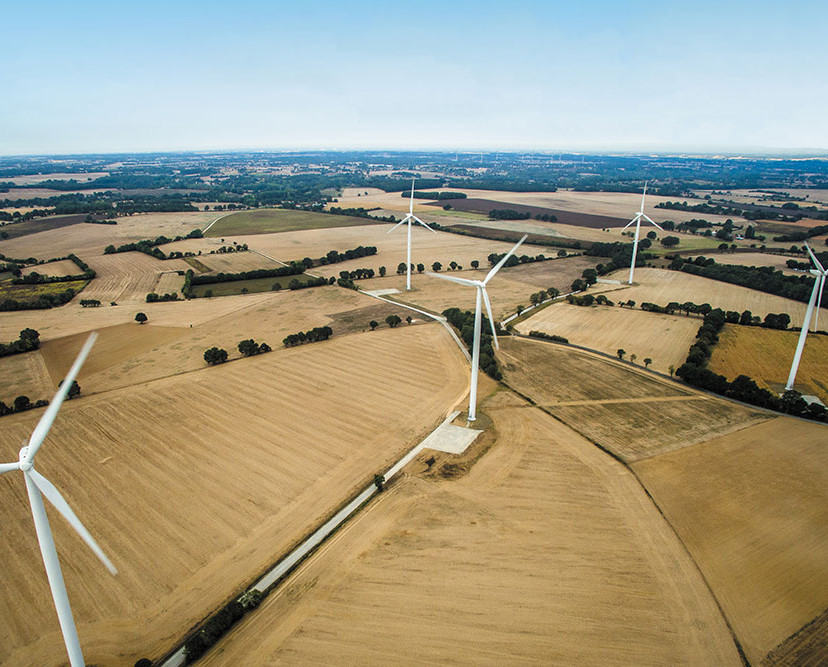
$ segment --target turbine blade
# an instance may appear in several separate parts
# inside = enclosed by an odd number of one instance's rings
[[[488,283],[491,278],[501,269],[511,255],[513,255],[520,245],[525,241],[529,234],[525,234],[512,248],[489,272],[482,282],[484,286]]]
[[[405,217],[399,222],[392,227],[387,233],[389,234],[408,221],[409,217],[408,215]]]
[[[8,463],[4,464],[0,464],[0,474],[8,472],[19,469],[19,463]]]
[[[431,272],[426,272],[426,275],[442,279],[464,285],[477,287],[479,286],[479,282],[453,276]]]
[[[38,488],[41,493],[59,512],[75,530],[95,554],[113,575],[117,574],[117,570],[79,519],[54,485],[33,468],[24,472]]]
[[[816,266],[821,272],[826,273],[824,268],[815,255],[809,245],[805,242],[805,246],[812,260]]]
[[[489,320],[492,332],[493,340],[495,348],[499,350],[499,345],[496,330],[495,324],[491,309],[491,305],[489,297],[485,287],[481,288],[484,302],[486,308],[487,316]]]
[[[413,196],[414,190],[415,178],[412,178],[411,196],[410,199],[410,208],[409,215],[413,215]]]
[[[819,311],[821,307],[821,301],[825,283],[826,278],[826,274],[822,274],[821,278],[816,278],[819,283],[818,294],[817,306],[814,312],[814,325],[813,330],[816,331],[818,330],[818,319]]]
[[[31,463],[49,431],[64,400],[97,338],[98,334],[94,332],[89,336],[57,392],[35,428],[29,440],[27,453],[25,461]]]
[[[659,225],[645,214],[644,213],[642,217],[643,217],[653,225],[662,231],[665,231]]]
[[[626,224],[622,229],[625,229],[630,226],[634,224],[640,219],[641,215],[642,214],[636,214],[631,221]]]
[[[426,223],[417,217],[416,216],[412,216],[413,220],[414,220],[423,226],[430,231],[434,233],[438,233]]]
[[[642,214],[643,212],[647,186],[647,181],[645,181],[642,197],[641,203],[641,207],[640,210]]]

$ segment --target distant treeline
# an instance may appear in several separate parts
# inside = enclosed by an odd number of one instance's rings
[[[522,220],[531,218],[531,212],[526,212],[522,213],[512,209],[493,209],[488,212],[488,218],[500,220]]]
[[[418,199],[440,200],[457,199],[466,199],[467,195],[461,192],[443,191],[444,192],[430,191],[419,191],[415,190],[413,194],[413,198]],[[411,190],[401,192],[402,198],[411,198]]]
[[[228,282],[261,278],[276,277],[280,277],[303,274],[306,268],[303,262],[292,262],[287,266],[278,267],[270,269],[258,269],[234,273],[226,273],[222,272],[214,275],[191,275],[191,285],[199,285]]]
[[[773,237],[773,240],[777,242],[793,242],[804,241],[812,237],[822,235],[828,233],[828,225],[820,225],[807,229]]]

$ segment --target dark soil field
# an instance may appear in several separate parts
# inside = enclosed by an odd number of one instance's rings
[[[484,199],[471,199],[461,199],[443,200],[426,204],[441,207],[449,203],[456,211],[480,213],[488,215],[489,211],[493,209],[511,209],[523,214],[529,212],[531,216],[540,215],[555,215],[558,223],[599,229],[623,227],[630,221],[626,219],[540,207],[523,205]]]
[[[0,227],[0,231],[4,232],[8,235],[7,238],[11,239],[45,231],[82,223],[86,217],[86,213],[42,218],[16,223],[10,223]]]

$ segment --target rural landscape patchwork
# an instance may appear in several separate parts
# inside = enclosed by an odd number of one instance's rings
[[[375,1],[94,3],[45,1],[5,6],[2,81],[9,97],[0,108],[0,667],[238,667],[328,665],[816,667],[828,664],[828,132],[825,122],[828,5],[811,0],[678,3],[537,0],[380,3]]]

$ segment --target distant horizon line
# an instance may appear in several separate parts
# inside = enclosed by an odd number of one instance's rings
[[[352,147],[316,147],[312,146],[298,147],[214,148],[156,150],[135,150],[45,153],[41,152],[0,154],[0,160],[18,158],[70,158],[104,156],[215,154],[281,153],[285,154],[358,152],[363,153],[432,153],[484,154],[499,153],[507,155],[523,154],[552,156],[558,154],[587,155],[668,156],[685,157],[726,157],[730,158],[749,157],[828,159],[828,148],[789,148],[769,147],[717,148],[713,147],[697,148],[671,146],[627,148],[544,148],[450,147],[421,148],[411,147],[404,148]]]

